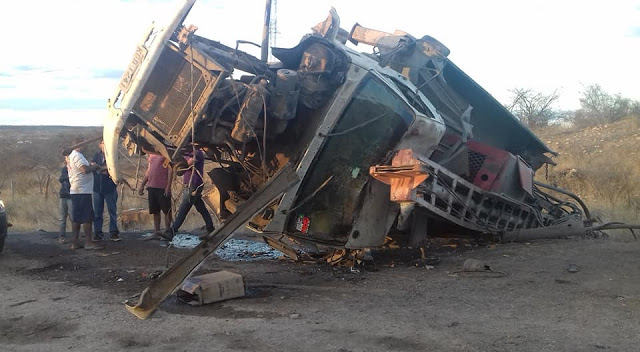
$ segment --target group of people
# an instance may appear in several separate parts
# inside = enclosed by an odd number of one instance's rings
[[[86,147],[82,138],[78,138],[73,142],[76,146],[66,158],[59,179],[61,186],[59,194],[60,200],[60,224],[59,243],[66,243],[66,220],[69,215],[72,221],[72,231],[71,248],[100,249],[104,248],[96,242],[105,239],[102,231],[104,204],[106,203],[110,219],[109,223],[110,239],[114,241],[120,241],[117,225],[117,193],[116,184],[109,178],[104,153],[104,142],[100,141],[100,149],[94,156],[91,162],[81,153]],[[81,227],[85,235],[85,244],[80,243],[79,235]],[[92,224],[94,233],[92,237]]]
[[[153,215],[155,234],[167,240],[171,240],[184,221],[192,206],[200,213],[205,223],[207,233],[213,232],[214,228],[213,222],[208,210],[202,199],[202,192],[204,184],[203,178],[205,154],[198,148],[185,154],[186,168],[177,172],[182,174],[184,188],[181,201],[175,220],[172,225],[171,202],[171,187],[173,175],[173,170],[168,165],[168,161],[165,157],[148,151],[148,166],[145,176],[138,190],[140,195],[144,195],[144,188],[146,185],[148,196],[149,213]],[[161,212],[165,214],[165,232],[160,232]]]
[[[59,179],[61,186],[59,194],[60,202],[60,224],[59,243],[66,243],[66,220],[68,215],[71,219],[72,227],[71,249],[103,249],[99,242],[107,239],[103,231],[103,215],[105,203],[109,216],[109,240],[120,241],[117,219],[117,186],[110,177],[107,169],[104,151],[104,142],[100,141],[99,150],[90,161],[82,154],[86,147],[82,138],[77,138],[74,142],[75,149],[67,156]],[[183,176],[184,189],[181,202],[175,220],[172,224],[172,207],[171,190],[173,171],[166,158],[152,152],[148,152],[148,167],[143,180],[138,190],[139,195],[143,195],[146,186],[148,197],[149,213],[153,215],[155,235],[170,241],[185,220],[190,209],[193,205],[203,218],[208,234],[214,230],[213,221],[202,199],[204,163],[205,156],[201,149],[195,149],[185,155],[187,167],[177,173]],[[164,213],[165,230],[160,232],[161,213]],[[82,227],[85,237],[84,244],[80,240],[80,231]]]

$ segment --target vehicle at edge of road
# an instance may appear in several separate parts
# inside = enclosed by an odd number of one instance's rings
[[[146,150],[164,155],[175,169],[184,168],[184,154],[201,147],[217,167],[207,173],[213,185],[202,194],[220,224],[233,214],[288,163],[294,165],[300,181],[248,221],[247,227],[263,235],[268,244],[294,257],[297,250],[310,251],[336,250],[359,251],[383,245],[390,231],[411,246],[423,246],[428,237],[466,234],[491,236],[506,241],[584,234],[617,224],[596,227],[585,204],[573,193],[534,181],[534,171],[553,163],[551,156],[556,154],[485,90],[449,59],[449,49],[431,36],[417,38],[405,32],[384,33],[355,24],[349,32],[340,28],[340,19],[335,9],[293,48],[271,48],[277,62],[267,62],[264,52],[262,60],[237,49],[248,42],[238,40],[235,49],[195,34],[197,27],[182,24],[196,0],[185,0],[167,25],[153,25],[142,37],[113,97],[109,100],[103,133],[109,175],[118,182],[123,178],[117,155],[120,142],[131,154]],[[373,45],[374,53],[360,53],[345,43]]]

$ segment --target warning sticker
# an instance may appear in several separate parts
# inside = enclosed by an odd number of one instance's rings
[[[296,230],[306,234],[308,232],[310,221],[310,219],[302,214],[298,214],[295,225]]]

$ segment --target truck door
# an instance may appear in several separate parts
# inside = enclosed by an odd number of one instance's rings
[[[289,221],[288,230],[294,233],[333,242],[345,242],[351,228],[360,193],[369,179],[368,171],[370,166],[383,163],[390,158],[395,147],[415,118],[413,110],[392,90],[382,81],[369,74],[362,82],[333,129],[326,137],[326,141],[307,174],[298,196],[298,204]],[[325,186],[321,185],[331,178]]]

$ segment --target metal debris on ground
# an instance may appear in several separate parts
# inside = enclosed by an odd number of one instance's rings
[[[276,259],[284,254],[270,247],[266,243],[236,239],[231,239],[214,252],[215,254],[223,260],[232,261],[246,261],[266,259]],[[199,245],[202,241],[198,236],[187,234],[176,234],[170,243],[171,246],[177,248],[194,248]]]
[[[170,245],[176,248],[194,248],[202,242],[199,237],[195,235],[185,234],[176,234],[170,243]]]
[[[97,254],[97,256],[104,257],[115,255],[121,254],[121,252],[114,252],[110,253],[101,253]]]
[[[224,260],[233,261],[248,261],[266,259],[275,259],[282,256],[283,254],[264,243],[237,239],[231,239],[214,252],[215,254]]]
[[[281,257],[282,253],[268,246],[266,243],[253,241],[231,239],[214,252],[221,259],[231,261],[246,261],[266,259],[275,259]],[[178,248],[194,248],[199,245],[202,240],[197,236],[184,233],[180,233],[175,235],[169,244],[173,247]]]
[[[463,267],[463,271],[470,272],[492,271],[492,268],[488,265],[480,261],[475,259],[469,258],[464,262]]]
[[[508,274],[505,272],[495,270],[489,265],[476,259],[470,258],[463,263],[463,269],[451,272],[455,277],[458,274],[483,274],[482,277],[503,277]]]
[[[576,273],[580,270],[579,269],[576,264],[571,264],[567,265],[566,271],[570,273]]]

